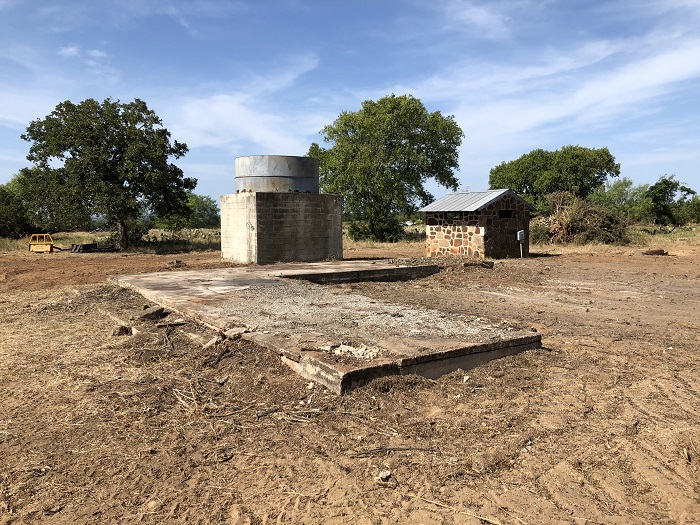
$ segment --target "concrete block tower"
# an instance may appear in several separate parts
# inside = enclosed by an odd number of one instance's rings
[[[267,264],[277,262],[308,262],[342,258],[342,199],[340,195],[319,194],[319,181],[318,160],[308,157],[280,156],[247,156],[235,158],[235,194],[223,195],[220,200],[221,214],[221,237],[222,259],[244,263]]]

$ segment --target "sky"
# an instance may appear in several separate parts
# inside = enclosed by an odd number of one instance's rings
[[[188,144],[190,152],[176,162],[187,176],[199,179],[195,193],[215,198],[234,192],[234,158],[249,155],[304,155],[312,142],[324,143],[320,130],[335,120],[342,111],[359,111],[362,102],[391,94],[415,96],[431,111],[454,116],[464,133],[457,174],[461,191],[487,190],[490,169],[539,148],[552,151],[567,145],[609,149],[621,166],[621,175],[639,184],[652,184],[664,175],[672,175],[700,193],[700,0],[473,0],[0,0],[0,185],[9,181],[21,168],[31,165],[26,159],[30,144],[19,137],[31,121],[45,117],[62,101],[143,99],[157,114],[174,139]],[[426,187],[436,198],[450,192],[430,180]]]

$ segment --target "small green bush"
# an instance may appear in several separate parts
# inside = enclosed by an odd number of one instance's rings
[[[348,235],[353,241],[366,240],[380,242],[397,242],[407,237],[403,225],[394,216],[387,216],[369,223],[371,221],[354,221],[349,224],[348,231]]]

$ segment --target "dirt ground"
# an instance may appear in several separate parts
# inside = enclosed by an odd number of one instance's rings
[[[174,314],[155,322],[136,317],[148,301],[107,281],[108,275],[222,267],[218,252],[173,255],[0,253],[0,524],[204,523],[253,524],[291,523],[376,524],[700,523],[700,385],[698,374],[700,339],[700,244],[668,246],[669,256],[645,256],[636,248],[583,249],[496,262],[493,270],[452,259],[439,274],[414,282],[345,284],[336,289],[403,304],[413,304],[535,328],[542,333],[544,347],[432,380],[411,376],[384,378],[339,398],[293,374],[273,355],[242,342],[228,340],[205,346],[217,334]],[[423,248],[419,244],[348,252],[347,257],[419,257]],[[135,335],[112,335],[117,323],[135,327]]]

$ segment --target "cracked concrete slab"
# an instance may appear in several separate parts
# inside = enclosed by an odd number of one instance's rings
[[[392,280],[418,278],[437,272],[436,266],[403,266],[390,261],[360,261],[356,260],[240,267],[205,270],[117,276],[113,278],[119,285],[132,288],[151,300],[223,331],[238,328],[244,329],[242,337],[279,354],[284,362],[303,376],[341,394],[384,375],[414,373],[433,378],[458,369],[467,369],[492,359],[542,346],[540,334],[518,330],[477,317],[451,315],[425,308],[383,302],[315,283],[350,282],[360,280]]]

